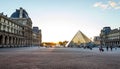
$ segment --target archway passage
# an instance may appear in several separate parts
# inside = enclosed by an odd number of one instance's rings
[[[0,37],[0,45],[2,45],[3,36],[1,34]]]
[[[12,43],[10,42],[12,41],[10,36],[9,38],[9,45],[11,46]]]

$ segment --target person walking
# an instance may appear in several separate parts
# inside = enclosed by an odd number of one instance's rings
[[[100,46],[99,49],[100,52],[104,52],[104,48],[103,50],[102,46]]]

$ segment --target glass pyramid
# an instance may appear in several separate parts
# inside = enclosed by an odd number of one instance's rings
[[[85,35],[80,31],[78,31],[72,39],[71,42],[70,40],[66,46],[67,47],[73,47],[80,46],[82,44],[88,43],[92,41]]]

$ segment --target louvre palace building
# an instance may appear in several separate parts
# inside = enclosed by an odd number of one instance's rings
[[[32,35],[33,37],[32,28],[32,21],[30,17],[29,18],[28,14],[25,9],[21,8],[19,9],[15,9],[17,10],[13,13],[12,14],[10,17],[7,17],[7,15],[5,15],[2,13],[0,13],[0,47],[13,47],[28,46],[32,46]]]
[[[109,46],[117,47],[115,46],[120,47],[120,27],[115,29],[111,29],[110,27],[104,27],[101,31],[100,35],[101,41],[100,39],[101,45],[106,46],[110,47]]]

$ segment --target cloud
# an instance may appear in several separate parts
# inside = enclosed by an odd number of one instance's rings
[[[99,2],[97,2],[92,6],[97,7],[104,9],[120,9],[120,2],[110,1],[110,0],[106,2],[108,3]]]
[[[117,5],[117,3],[112,1],[109,1],[108,3],[111,7],[115,8]]]
[[[106,4],[101,3],[103,2],[98,2],[94,4],[94,7],[99,7],[103,9],[107,9],[108,7],[108,5]]]

